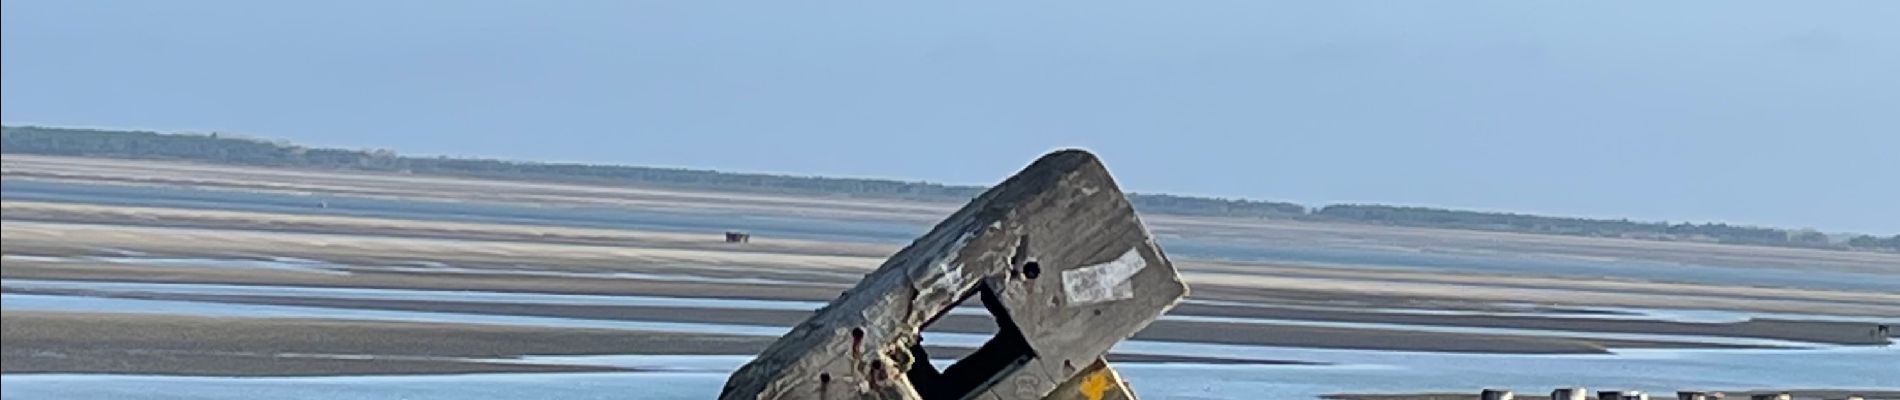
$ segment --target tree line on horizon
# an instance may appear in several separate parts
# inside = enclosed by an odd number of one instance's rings
[[[4,142],[1,153],[183,160],[241,165],[356,170],[503,179],[675,187],[679,188],[959,202],[974,198],[987,188],[914,181],[740,173],[675,168],[531,162],[469,158],[404,156],[389,150],[361,150],[304,147],[290,143],[214,134],[189,134],[20,126],[2,127]],[[1711,223],[1696,224],[1560,217],[1371,204],[1333,204],[1315,208],[1284,202],[1130,193],[1130,202],[1143,213],[1214,217],[1283,219],[1579,236],[1853,250],[1900,251],[1900,234],[1889,237],[1861,235],[1841,240],[1821,232]]]

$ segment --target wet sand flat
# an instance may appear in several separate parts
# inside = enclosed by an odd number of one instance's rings
[[[660,209],[705,212],[740,212],[773,215],[818,215],[848,219],[900,221],[927,224],[942,218],[961,204],[956,202],[928,202],[645,187],[602,186],[349,171],[230,166],[164,161],[24,155],[10,155],[4,162],[4,173],[8,178],[218,188],[304,194],[328,193],[395,198]],[[1305,246],[1346,244],[1409,249],[1455,249],[1554,255],[1568,257],[1646,260],[1667,263],[1699,263],[1753,265],[1773,268],[1846,270],[1873,273],[1900,273],[1900,254],[1580,237],[1294,221],[1271,219],[1230,219],[1160,215],[1143,215],[1157,234],[1231,239],[1241,243]]]
[[[79,224],[184,228],[219,230],[355,235],[373,232],[376,236],[402,238],[450,239],[648,248],[662,248],[767,253],[869,257],[883,258],[896,252],[900,247],[892,245],[758,237],[742,246],[711,240],[715,233],[695,234],[656,231],[440,221],[405,220],[378,218],[145,207],[114,206],[30,201],[0,201],[0,209],[9,221],[48,221]]]
[[[403,322],[272,318],[225,318],[135,314],[8,311],[4,313],[4,357],[0,373],[97,373],[224,376],[287,376],[636,371],[640,369],[525,361],[518,358],[526,356],[606,355],[750,355],[764,349],[774,337],[696,333]],[[1292,364],[1298,361],[1246,360],[1115,353],[1110,359],[1119,362],[1181,362],[1211,364]],[[959,358],[971,349],[933,346],[929,353],[940,357]]]
[[[1399,329],[1357,329],[1290,325],[1256,324],[1163,320],[1154,323],[1133,337],[1139,340],[1269,346],[1377,350],[1534,354],[1578,354],[1601,353],[1610,348],[1733,348],[1746,346],[1683,342],[1514,336],[1502,334],[1415,332]],[[724,324],[789,328],[811,315],[809,311],[742,309],[714,309],[683,307],[470,303],[466,302],[337,299],[258,296],[156,295],[111,295],[117,297],[157,300],[207,301],[237,304],[285,305],[361,309],[571,318],[607,320]],[[930,332],[993,334],[996,326],[989,317],[980,315],[950,315],[931,327]],[[72,294],[55,291],[13,291],[9,293],[44,294]],[[643,354],[636,348],[629,349],[631,354]]]
[[[118,207],[24,201],[8,201],[0,204],[19,239],[12,240],[15,253],[33,250],[38,225],[26,221],[57,221],[68,230],[89,226],[124,226],[185,228],[181,230],[136,232],[163,232],[177,237],[207,231],[224,231],[231,236],[249,231],[315,235],[310,240],[318,243],[331,235],[359,237],[459,240],[473,248],[485,243],[527,243],[579,246],[567,249],[640,248],[693,251],[849,257],[859,259],[858,265],[873,265],[897,250],[897,246],[843,242],[761,238],[741,246],[710,240],[712,234],[691,234],[667,232],[451,222],[137,207]],[[1482,284],[1490,288],[1517,289],[1566,289],[1653,296],[1708,295],[1732,296],[1755,300],[1806,300],[1900,306],[1900,294],[1833,292],[1794,289],[1748,288],[1745,292],[1734,287],[1605,280],[1592,282],[1561,278],[1508,276],[1475,276],[1398,270],[1372,271],[1361,269],[1317,268],[1270,264],[1196,260],[1180,259],[1181,267],[1203,283],[1217,284],[1261,279],[1258,274],[1284,279],[1306,279],[1299,284],[1278,285],[1292,287],[1342,280],[1458,285]],[[490,256],[458,261],[465,265],[492,265],[500,263],[531,263],[536,260]],[[854,275],[836,274],[827,276],[808,276],[800,279],[850,283]],[[324,253],[309,256],[350,256],[337,249],[324,249]],[[555,264],[567,265],[584,261],[568,256]],[[182,247],[154,242],[155,248],[176,250]],[[614,265],[589,265],[598,268],[609,268],[625,262],[616,258]],[[372,253],[387,259],[399,252]],[[92,243],[135,247],[136,243]],[[54,248],[47,251],[72,252],[74,248]],[[232,246],[223,251],[250,251]],[[1415,297],[1434,297],[1416,290]],[[100,236],[97,231],[72,233]],[[694,264],[693,260],[680,260],[680,264]]]
[[[0,272],[6,279],[56,279],[110,282],[206,283],[347,288],[418,289],[808,301],[825,302],[847,288],[862,266],[807,267],[805,261],[863,258],[756,251],[734,265],[713,250],[669,248],[662,239],[636,249],[569,243],[538,243],[529,235],[479,239],[387,237],[367,228],[350,235],[282,229],[264,233],[248,230],[8,221],[0,224],[8,240]],[[1844,344],[1875,344],[1883,341],[1865,334],[1869,324],[1809,321],[1692,323],[1536,316],[1408,315],[1376,312],[1380,306],[1483,311],[1493,298],[1457,292],[1491,282],[1533,289],[1564,283],[1540,278],[1461,277],[1401,271],[1362,271],[1189,261],[1185,269],[1206,268],[1194,297],[1245,305],[1186,303],[1169,315],[1610,332],[1750,337]],[[166,332],[147,321],[99,323],[82,318],[51,324],[15,319],[44,330],[37,337],[94,338],[85,345],[8,338],[12,371],[144,373],[180,365],[173,373],[292,374],[555,370],[585,366],[520,366],[508,363],[433,359],[467,354],[419,347],[424,358],[351,359],[263,357],[255,348],[284,338],[244,333],[249,329],[298,330],[322,343],[337,337],[405,337],[378,322],[355,321],[314,323],[170,316],[205,333],[169,333],[199,343],[183,352],[44,349],[109,349],[138,340],[92,336],[90,325],[132,323],[121,331]],[[1137,335],[1137,340],[1346,349],[1499,353],[1602,353],[1609,349],[1732,347],[1692,342],[1535,337],[1504,334],[1423,332],[1403,329],[1355,329],[1261,323],[1163,320]],[[622,320],[736,324],[787,327],[803,319],[803,312],[653,307],[509,304],[249,296],[133,295],[142,298],[329,307]],[[438,342],[478,349],[508,349],[472,342],[470,337],[561,344],[531,352],[494,352],[496,356],[531,354],[752,354],[770,339],[756,336],[651,336],[564,329],[503,328],[454,326],[417,327],[409,335],[431,337],[426,331],[479,332],[449,335]],[[1615,299],[1641,299],[1663,290],[1682,297],[1735,302],[1744,310],[1797,311],[1883,310],[1888,294],[1775,291],[1739,297],[1720,287],[1632,282],[1593,283],[1597,295]],[[199,258],[293,256],[320,262],[321,271],[152,265],[87,259],[102,253]],[[664,281],[586,276],[511,274],[527,267],[578,273],[618,272],[671,273],[786,279],[780,284],[704,281]],[[317,347],[298,353],[392,354],[388,348],[409,348],[402,339],[364,348],[337,349],[288,340],[281,344]],[[988,332],[987,320],[955,315],[936,328],[947,332]],[[1367,290],[1327,290],[1304,286],[1313,281],[1354,282]],[[387,267],[429,263],[464,267],[452,273],[424,268],[392,270]],[[1434,290],[1448,295],[1432,297],[1409,294],[1403,290]],[[463,231],[508,230],[472,224],[455,228]],[[322,221],[323,226],[350,226],[363,221]],[[293,324],[250,329],[246,324]],[[932,354],[954,355],[959,349],[940,349]],[[782,256],[776,263],[746,264]],[[1621,301],[1585,302],[1589,304],[1628,304]],[[1193,362],[1220,363],[1212,359],[1187,359]],[[1505,299],[1534,302],[1534,296]],[[247,218],[269,221],[269,214]],[[1225,279],[1235,275],[1261,279]]]
[[[0,221],[0,233],[7,235],[7,253],[56,256],[82,254],[104,248],[185,255],[270,255],[322,260],[352,265],[351,273],[371,277],[383,266],[429,262],[476,269],[506,270],[527,267],[550,271],[593,273],[688,273],[713,276],[783,279],[839,287],[848,286],[883,260],[881,256],[855,256],[697,248],[608,246],[536,242],[527,237],[510,240],[447,239],[380,236],[377,230],[365,229],[346,234],[103,225],[26,221]],[[1674,307],[1900,317],[1900,294],[1856,291],[1826,291],[1607,280],[1589,282],[1557,278],[1446,274],[1370,269],[1361,270],[1269,264],[1240,264],[1232,262],[1202,262],[1189,259],[1177,262],[1199,298],[1244,301],[1359,301],[1378,303],[1513,302],[1636,307]],[[8,276],[29,277],[73,274],[42,270],[10,272]],[[775,295],[719,292],[720,296],[754,297]],[[412,268],[401,272],[413,274],[427,273]],[[449,274],[429,274],[453,281]],[[826,300],[836,293],[813,297]],[[296,280],[334,278],[301,277]]]
[[[607,331],[560,331],[472,325],[302,320],[274,320],[81,313],[49,313],[7,310],[4,315],[4,373],[119,373],[222,376],[412,374],[495,372],[576,372],[625,370],[598,366],[545,365],[481,361],[530,354],[608,354],[634,349],[681,352],[701,349],[715,354],[742,351],[757,344],[754,338],[655,333],[638,335]],[[691,341],[695,346],[679,345]]]
[[[817,303],[832,300],[899,248],[894,243],[761,237],[745,244],[724,243],[718,230],[693,232],[175,208],[8,200],[0,203],[0,236],[5,237],[0,268],[7,294],[196,302],[214,307],[275,306],[317,309],[733,325],[788,328],[810,313],[797,309],[480,301],[426,298],[323,297],[286,292],[233,294],[33,287],[32,282],[220,284],[248,287],[458,291],[462,294],[652,296],[713,301],[744,299]],[[1175,257],[1193,297],[1134,337],[1148,344],[1161,343],[1494,357],[1613,357],[1620,350],[1763,348],[1786,342],[1817,347],[1883,345],[1869,320],[1900,321],[1900,293],[1866,290],[1824,290],[1639,280]],[[5,373],[123,373],[232,376],[626,371],[611,367],[518,362],[529,355],[748,355],[762,349],[772,337],[721,333],[304,317],[238,317],[29,310],[15,307],[5,310]],[[148,184],[413,199],[486,201],[535,206],[581,205],[751,216],[804,216],[928,224],[958,205],[650,188],[626,188],[361,173],[246,168],[142,161],[7,157],[6,179]],[[1900,274],[1900,255],[1273,221],[1241,221],[1145,215],[1157,232],[1245,246],[1364,246],[1425,251],[1494,252],[1689,263],[1743,261],[1731,270],[1835,271]],[[1774,313],[1775,318],[1708,321],[1676,320],[1618,308]],[[1303,362],[1116,353],[1111,360],[1205,364]],[[989,333],[992,325],[982,315],[951,315],[924,334]],[[932,355],[954,358],[968,349],[933,346]],[[1803,320],[1806,314],[1859,320]]]
[[[64,279],[84,281],[274,285],[343,288],[470,290],[516,293],[538,293],[778,300],[825,302],[847,286],[764,285],[705,282],[660,282],[632,279],[603,279],[493,275],[360,272],[344,275],[293,272],[115,265],[63,264],[48,265],[14,261],[0,268],[0,274],[10,279]],[[1779,339],[1834,344],[1880,344],[1885,340],[1870,334],[1871,323],[1763,320],[1707,323],[1591,318],[1574,314],[1555,319],[1532,314],[1502,316],[1407,314],[1397,311],[1318,309],[1190,303],[1179,306],[1169,318],[1201,316],[1227,318],[1405,324],[1591,332],[1672,334]],[[1684,343],[1625,341],[1532,340],[1544,345],[1524,347],[1511,340],[1489,342],[1469,334],[1405,334],[1387,329],[1333,330],[1278,326],[1279,332],[1261,330],[1276,324],[1198,323],[1165,320],[1144,333],[1148,337],[1203,341],[1345,348],[1368,346],[1391,349],[1517,352],[1600,352],[1603,347],[1700,347]],[[497,313],[506,312],[539,315],[734,323],[785,327],[802,320],[805,314],[748,310],[723,310],[711,314],[631,307],[559,307],[529,304],[462,304],[446,301],[405,303],[383,300],[300,299],[292,297],[196,296],[169,295],[164,298],[221,301]],[[1423,342],[1395,341],[1393,337],[1434,338]]]

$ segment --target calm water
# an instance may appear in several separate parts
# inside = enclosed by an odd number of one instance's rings
[[[1444,354],[1334,351],[1308,355],[1351,362],[1327,366],[1283,366],[1121,363],[1115,366],[1145,399],[1310,399],[1328,393],[1400,393],[1424,391],[1474,392],[1483,387],[1509,387],[1533,393],[1566,386],[1637,389],[1663,393],[1680,389],[1827,388],[1892,390],[1900,385],[1890,366],[1900,361],[1900,350],[1890,347],[1808,351],[1797,354],[1777,354],[1759,351],[1654,351],[1616,356],[1465,356]],[[607,356],[600,364],[651,367],[681,366],[681,371],[634,373],[501,374],[285,378],[240,378],[54,374],[44,375],[0,375],[0,396],[9,399],[248,399],[277,398],[370,399],[713,399],[730,371],[750,357],[742,356],[701,356],[687,357]],[[1255,352],[1310,353],[1296,349],[1256,348]],[[586,363],[585,359],[558,356],[559,361]]]
[[[328,195],[301,195],[169,187],[105,185],[8,179],[0,180],[0,199],[166,207],[494,223],[508,223],[700,233],[745,229],[761,236],[899,244],[909,242],[930,227],[921,223],[872,220],[844,220],[785,215],[680,212],[621,208],[583,207],[538,207],[495,203],[389,199]],[[1755,268],[1627,261],[1590,260],[1520,254],[1465,254],[1358,248],[1272,246],[1183,237],[1162,238],[1171,256],[1254,261],[1593,278],[1609,277],[1647,280],[1825,289],[1852,289],[1900,292],[1900,276],[1832,271]],[[315,207],[319,202],[328,203],[328,208]]]

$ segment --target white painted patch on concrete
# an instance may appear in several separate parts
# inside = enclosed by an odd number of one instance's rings
[[[1116,259],[1106,262],[1063,271],[1062,275],[1064,291],[1071,305],[1085,305],[1133,298],[1133,291],[1131,278],[1147,266],[1137,247],[1130,249]]]
[[[942,276],[936,283],[936,290],[943,292],[953,292],[958,291],[963,284],[965,279],[961,270],[963,265],[959,263],[952,264],[946,260],[938,263],[937,267],[941,272]]]

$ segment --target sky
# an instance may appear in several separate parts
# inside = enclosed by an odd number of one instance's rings
[[[1704,221],[1884,234],[1900,233],[1900,17],[1900,1],[1084,1],[1015,2],[506,0],[172,1],[9,0],[0,4],[0,117],[5,123],[247,134],[314,145],[389,149],[410,153],[993,184],[1048,150],[1076,146],[1098,152],[1128,191],[1304,202],[1366,202],[1640,220]]]

